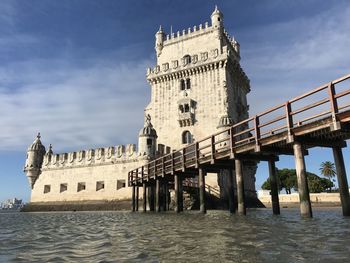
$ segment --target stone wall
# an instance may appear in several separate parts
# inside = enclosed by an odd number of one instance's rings
[[[72,201],[95,200],[117,200],[130,199],[131,195],[131,188],[127,188],[128,176],[128,172],[146,163],[148,159],[138,156],[134,145],[127,145],[126,147],[122,146],[95,149],[70,153],[66,153],[47,155],[44,158],[42,172],[36,181],[32,190],[31,198],[31,202],[49,202]]]
[[[339,193],[310,193],[310,201],[315,204],[319,204],[340,205],[340,197]],[[283,207],[283,205],[294,204],[298,205],[299,203],[299,194],[297,193],[293,193],[291,194],[280,194],[279,197],[279,201]],[[259,196],[259,200],[267,206],[271,206],[271,196],[269,195],[261,195],[263,196]]]

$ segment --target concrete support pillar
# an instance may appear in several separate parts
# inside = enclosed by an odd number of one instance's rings
[[[271,196],[272,204],[273,214],[277,215],[280,214],[280,209],[278,191],[278,185],[276,173],[275,161],[271,160],[270,159],[268,163],[269,165],[269,177],[271,189]]]
[[[233,170],[231,169],[229,169],[228,182],[228,186],[227,184],[228,190],[227,188],[228,192],[229,209],[230,213],[235,213],[236,206],[235,202],[234,191],[234,177]]]
[[[297,179],[298,189],[300,201],[300,208],[301,216],[306,217],[312,217],[312,211],[309,192],[307,181],[306,169],[302,146],[300,142],[295,142],[293,145],[295,160]]]
[[[166,210],[170,211],[168,210],[170,210],[171,198],[171,194],[169,189],[169,185],[167,185],[166,196]]]
[[[182,201],[183,197],[182,192],[182,188],[180,184],[182,184],[182,181],[179,175],[175,173],[174,178],[175,196],[175,211],[178,213],[182,211],[183,210],[182,203],[183,203]]]
[[[136,202],[135,195],[136,187],[134,184],[132,187],[132,211],[135,212],[136,208]]]
[[[346,172],[343,155],[342,150],[340,147],[333,147],[333,152],[336,169],[338,184],[340,196],[342,207],[342,211],[344,216],[350,216],[350,203],[349,190]]]
[[[161,186],[160,188],[161,183],[159,177],[156,181],[156,190],[155,188],[156,192],[156,212],[160,212],[161,210]]]
[[[146,212],[147,208],[147,190],[146,183],[143,183],[143,212]]]
[[[164,211],[168,211],[169,210],[169,206],[171,199],[169,188],[168,182],[166,180],[163,185],[164,189],[163,200],[164,207]]]
[[[149,186],[148,189],[149,205],[150,212],[151,211],[155,211],[155,185],[153,184]]]
[[[199,187],[200,205],[200,212],[202,213],[206,213],[206,204],[205,187],[205,179],[206,171],[201,168],[198,169],[199,173],[199,177],[198,179],[199,183]]]
[[[235,166],[236,176],[237,194],[237,199],[238,207],[237,211],[239,215],[245,215],[246,213],[245,201],[244,192],[244,182],[243,178],[242,165],[241,160],[237,159],[235,159]]]
[[[140,187],[136,186],[136,195],[135,206],[135,210],[138,211],[139,211],[139,188]]]

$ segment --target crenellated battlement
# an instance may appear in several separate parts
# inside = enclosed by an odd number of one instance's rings
[[[175,33],[173,32],[170,34],[164,34],[164,38],[163,40],[164,46],[171,44],[178,41],[183,41],[189,38],[196,37],[196,36],[211,32],[214,30],[209,24],[208,22],[205,22],[204,27],[201,23],[197,28],[196,24],[193,28],[189,27],[188,29],[184,29]]]
[[[113,164],[118,163],[133,162],[146,157],[142,156],[139,156],[135,144],[128,144],[126,145],[121,145],[102,148],[83,150],[78,151],[74,152],[54,154],[55,153],[49,153],[45,154],[42,166],[42,170],[46,170],[60,168],[78,167],[100,165]]]
[[[189,27],[188,29],[184,29],[181,31],[177,31],[175,35],[175,33],[168,34],[164,34],[163,43],[164,47],[168,45],[173,44],[179,41],[184,41],[191,38],[200,36],[207,33],[211,33],[215,30],[218,30],[212,26],[209,26],[209,22],[205,22],[204,27],[201,23],[197,28],[197,26],[193,26],[193,28]],[[239,54],[239,44],[232,35],[232,38],[227,31],[223,28],[223,35],[226,37],[227,41],[235,51]]]
[[[157,59],[157,64],[152,68],[148,68],[146,73],[148,81],[153,78],[178,72],[184,70],[188,70],[192,71],[205,66],[207,71],[208,64],[210,64],[225,60],[231,59],[239,63],[240,59],[240,44],[222,27],[218,28],[205,23],[204,28],[201,23],[199,26],[195,26],[191,29],[179,31],[170,35],[166,35],[161,28],[157,33],[156,37],[157,41],[161,38],[161,43],[156,42],[157,55],[161,59]],[[182,54],[182,57],[176,57],[172,56],[174,50],[182,47],[180,42],[201,36],[204,34],[214,34],[210,37],[214,41],[218,41],[217,44],[212,45],[206,49],[201,50],[196,47],[196,42],[192,42],[193,48]],[[172,48],[171,45],[175,45]]]

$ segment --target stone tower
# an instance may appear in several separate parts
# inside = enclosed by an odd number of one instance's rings
[[[151,87],[151,101],[144,111],[152,117],[153,126],[157,131],[158,143],[168,146],[174,150],[178,150],[187,144],[203,138],[226,128],[249,117],[248,112],[247,95],[250,91],[250,82],[240,65],[240,44],[225,31],[224,24],[224,15],[216,6],[211,16],[211,24],[207,23],[170,34],[166,34],[161,27],[155,36],[156,66],[147,70],[147,79]],[[246,196],[256,198],[255,181],[256,163],[246,163],[244,167]],[[224,190],[228,171],[222,171],[219,179],[215,176],[206,179],[210,183]],[[224,198],[225,198],[225,191],[220,191]]]
[[[153,158],[156,156],[157,144],[157,133],[152,124],[150,115],[145,116],[145,123],[144,127],[140,130],[139,135],[138,152],[139,156],[144,156],[148,158]]]
[[[223,21],[224,16],[216,7],[211,16],[211,25],[208,23],[167,35],[163,31],[161,27],[156,34],[155,48],[157,56],[155,68],[147,70],[147,79],[151,86],[152,92],[151,101],[144,111],[152,117],[153,126],[157,131],[159,143],[169,146],[173,149],[178,149],[188,143],[198,140],[218,131],[218,129],[237,122],[248,117],[247,94],[250,90],[249,80],[240,66],[239,43],[228,35],[224,28]]]
[[[37,137],[34,142],[30,145],[27,151],[27,156],[25,164],[24,171],[26,174],[28,178],[30,184],[32,188],[35,182],[40,174],[44,156],[46,152],[45,148],[42,144],[40,138],[40,133],[38,133]]]

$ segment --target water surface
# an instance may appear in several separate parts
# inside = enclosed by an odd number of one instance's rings
[[[157,214],[153,213],[111,212],[73,212],[39,213],[0,213],[0,262],[6,262],[329,262],[350,262],[350,218],[343,218],[340,209],[320,209],[314,210],[314,219],[301,219],[297,209],[283,209],[281,216],[273,216],[268,208],[260,210],[249,210],[246,217],[231,215],[226,211],[209,211],[205,216],[194,211],[177,214],[171,212]]]

